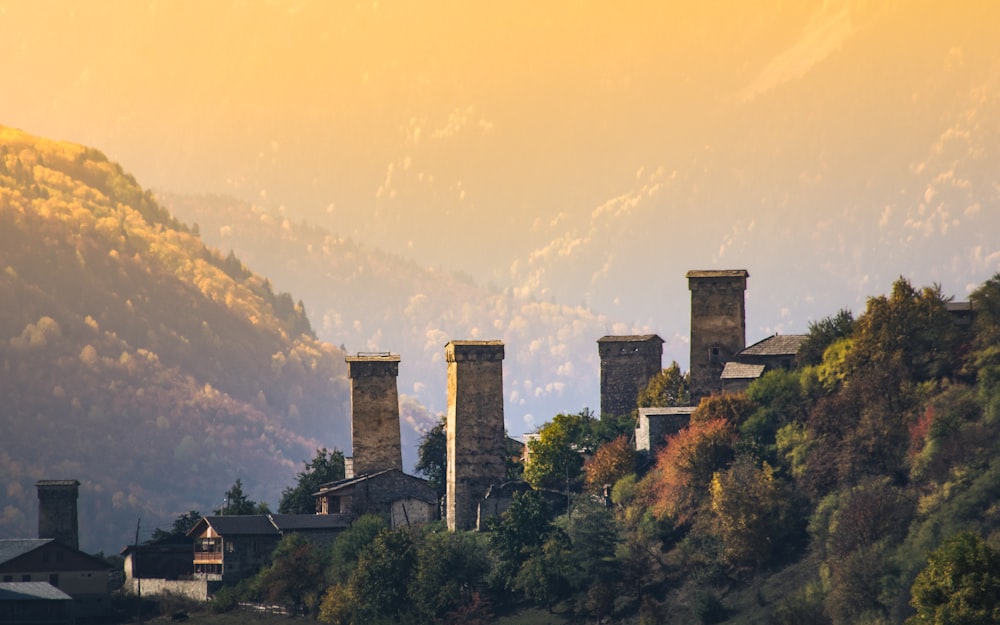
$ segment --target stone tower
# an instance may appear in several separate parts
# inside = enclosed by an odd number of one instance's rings
[[[663,340],[657,335],[634,335],[632,336],[604,336],[597,341],[601,364],[601,416],[618,416],[630,414],[637,406],[638,395],[646,386],[651,378],[660,373],[661,368]]]
[[[41,480],[36,483],[37,495],[39,500],[38,519],[38,538],[50,538],[75,549],[79,549],[78,517],[77,503],[80,483],[75,480]]]
[[[745,270],[691,270],[686,275],[691,293],[690,378],[692,401],[696,404],[700,398],[721,390],[720,376],[726,362],[745,347],[745,297],[746,283],[749,273]]]
[[[478,505],[491,485],[503,482],[506,474],[502,368],[505,347],[501,341],[451,341],[445,347],[448,366],[448,406],[446,426],[447,445],[446,498],[446,517],[449,531],[476,529]]]
[[[387,353],[375,353],[347,357],[348,375],[351,381],[353,465],[354,474],[358,476],[388,469],[402,470],[402,462],[398,394],[396,385],[400,356]]]

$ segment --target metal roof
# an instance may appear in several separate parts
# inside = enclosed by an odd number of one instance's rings
[[[266,515],[228,515],[224,516],[207,516],[202,519],[221,536],[246,535],[278,535],[278,531]]]
[[[71,596],[47,582],[0,582],[0,601],[50,600],[71,601]]]

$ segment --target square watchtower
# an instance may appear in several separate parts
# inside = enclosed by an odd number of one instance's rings
[[[401,442],[397,380],[400,356],[389,353],[360,353],[346,358],[351,385],[353,470],[355,475],[371,474],[388,469],[402,470]]]
[[[663,339],[653,333],[649,335],[605,336],[597,341],[601,364],[601,416],[618,416],[627,415],[637,408],[638,395],[661,370]]]
[[[702,397],[721,391],[721,374],[726,363],[745,347],[745,295],[748,270],[689,270],[686,275],[691,293],[690,380],[692,401],[696,403]]]

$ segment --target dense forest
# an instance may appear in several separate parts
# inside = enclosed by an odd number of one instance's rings
[[[35,536],[37,505],[34,481],[52,478],[81,480],[81,544],[86,550],[117,549],[130,541],[138,517],[150,528],[192,508],[208,509],[222,501],[226,488],[239,478],[258,500],[275,502],[302,462],[318,448],[349,446],[349,395],[343,351],[317,340],[302,305],[247,268],[238,258],[206,247],[196,234],[169,215],[133,178],[95,149],[38,138],[0,126],[0,358],[0,471],[6,486],[0,497],[0,535]]]
[[[240,597],[300,606],[328,623],[428,623],[548,622],[853,624],[996,623],[1000,617],[1000,285],[999,274],[971,293],[975,322],[955,316],[939,287],[915,288],[901,277],[888,295],[871,298],[858,318],[845,310],[812,324],[796,368],[769,372],[742,393],[714,395],[700,401],[687,427],[668,437],[652,456],[637,454],[630,439],[634,419],[599,418],[588,411],[558,415],[541,427],[525,467],[510,467],[535,487],[568,494],[568,509],[554,510],[538,490],[515,496],[510,510],[490,522],[490,532],[448,533],[440,526],[391,530],[376,519],[365,519],[340,536],[330,550],[289,537],[275,553],[274,563],[255,578],[217,596],[213,605],[223,611]],[[640,394],[640,405],[682,404],[688,399],[687,378],[674,363]],[[430,477],[441,477],[443,429],[435,427],[422,441],[420,469]]]

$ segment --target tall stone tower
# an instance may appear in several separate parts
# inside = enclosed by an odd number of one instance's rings
[[[646,386],[651,378],[657,375],[661,370],[663,340],[657,335],[634,335],[632,336],[604,336],[597,341],[601,364],[601,416],[618,416],[630,414],[637,406],[637,397]]]
[[[720,376],[726,362],[745,347],[745,297],[746,283],[749,272],[742,270],[693,270],[686,273],[691,294],[690,375],[692,401],[696,403],[700,398],[721,390]]]
[[[39,500],[38,519],[38,538],[50,538],[75,549],[79,549],[78,517],[77,503],[80,483],[75,480],[41,480],[36,483],[37,495]]]
[[[400,357],[389,353],[375,353],[347,357],[348,375],[351,381],[353,464],[354,474],[358,476],[388,469],[402,470],[402,461],[398,396],[396,384]]]
[[[500,341],[451,341],[445,347],[448,366],[448,406],[446,426],[447,445],[446,496],[446,517],[449,531],[476,529],[478,505],[491,485],[503,482],[506,474],[505,461],[505,437],[503,407],[502,361],[504,357],[504,344]]]

